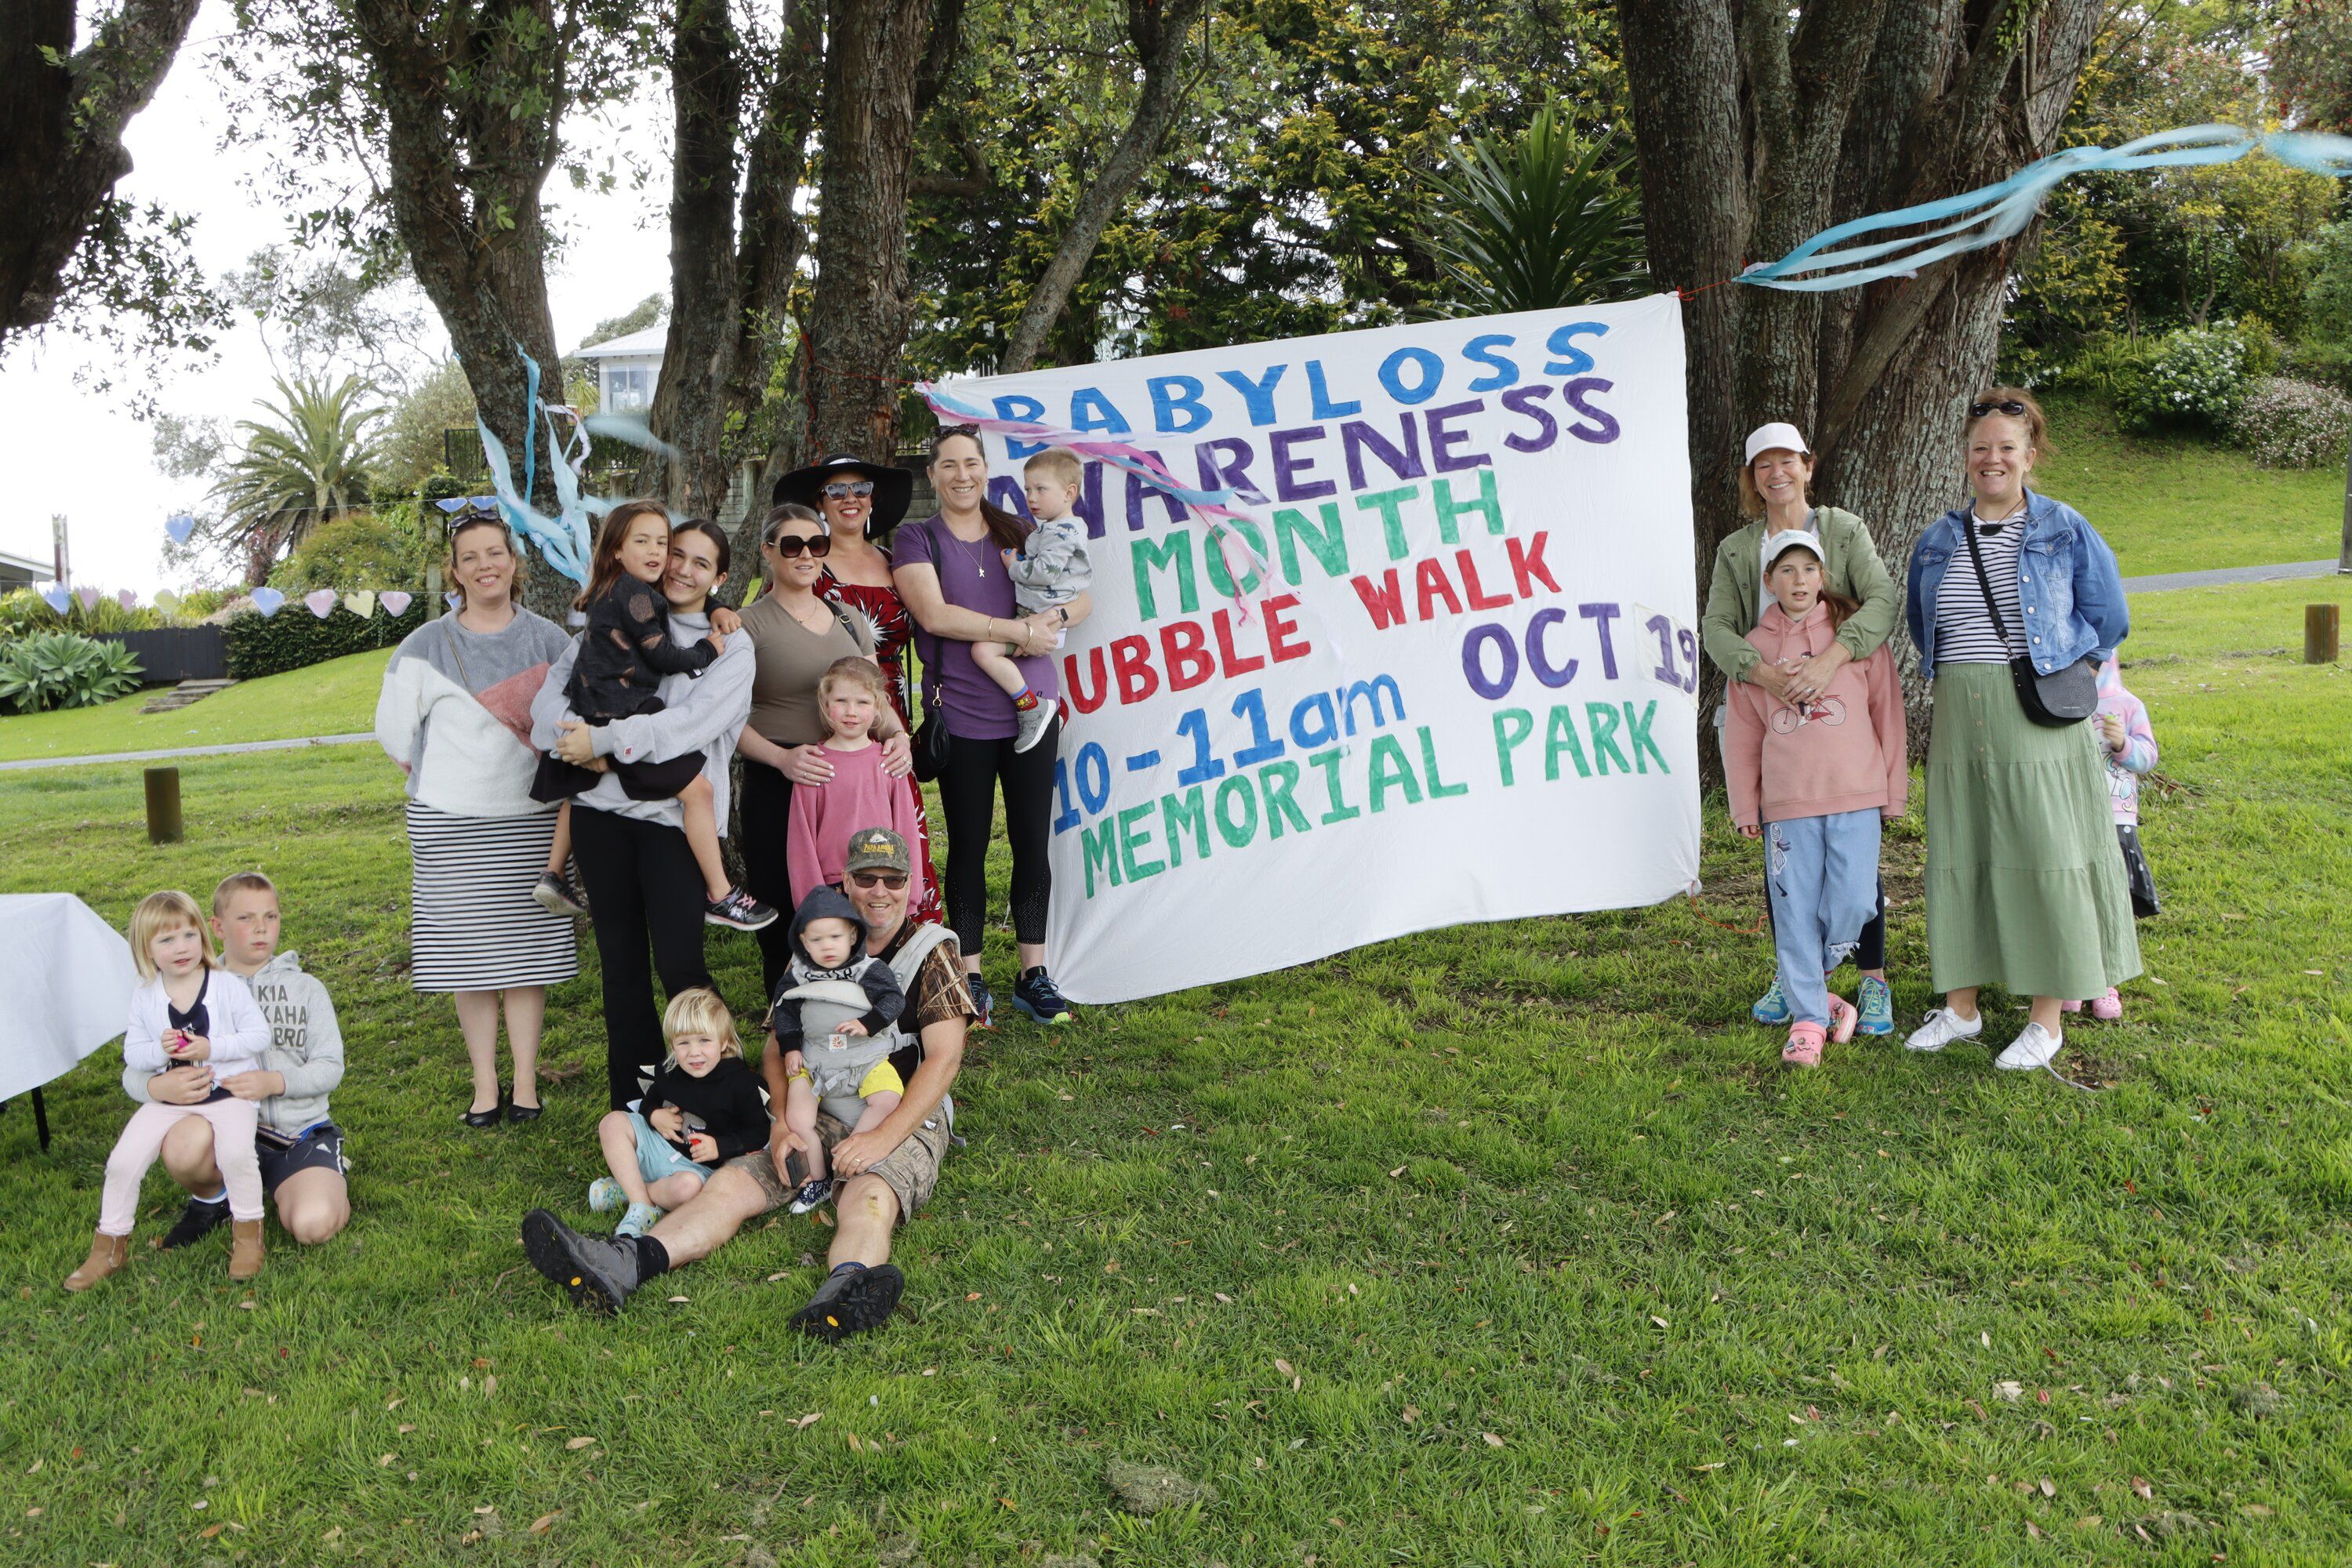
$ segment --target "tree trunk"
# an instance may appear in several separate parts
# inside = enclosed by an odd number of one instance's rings
[[[121,139],[130,121],[149,103],[183,43],[198,6],[197,0],[130,0],[100,26],[90,44],[74,53],[75,0],[0,0],[0,207],[10,218],[0,229],[0,340],[48,321],[58,303],[61,277],[131,160]]]
[[[835,0],[828,12],[815,288],[807,330],[808,445],[813,453],[850,452],[887,462],[896,447],[903,347],[911,327],[914,304],[907,246],[908,182],[918,114],[938,92],[960,24],[961,0]]]
[[[540,400],[562,401],[562,372],[547,295],[541,191],[557,153],[556,131],[567,104],[565,31],[556,26],[546,0],[499,0],[473,15],[399,0],[352,0],[352,21],[377,80],[393,216],[417,278],[447,331],[482,418],[519,468],[527,445],[534,449],[529,472],[512,476],[537,510],[555,510],[551,442],[529,394],[525,353],[541,367]],[[522,584],[523,603],[562,625],[578,588],[532,550]]]
[[[1152,163],[1176,115],[1181,96],[1182,60],[1192,25],[1205,11],[1211,0],[1169,0],[1164,10],[1152,0],[1129,0],[1129,33],[1143,68],[1143,81],[1130,120],[1095,178],[1084,193],[1052,258],[1033,289],[1011,333],[999,366],[1000,374],[1016,374],[1031,369],[1092,256],[1103,232]]]
[[[1789,9],[1711,0],[1618,0],[1653,274],[1664,284],[1699,291],[1685,307],[1696,557],[1702,595],[1718,543],[1738,525],[1736,475],[1745,430],[1772,419],[1797,423],[1819,455],[1812,496],[1863,516],[1898,583],[1919,531],[1962,495],[1959,437],[1966,403],[1993,371],[2006,279],[2035,232],[1859,289],[1808,294],[1727,283],[1744,264],[1772,258],[1830,225],[1984,185],[2049,153],[2099,23],[2100,0],[2048,0],[2018,17],[2010,0],[1809,0],[1790,26]],[[1712,743],[1700,747],[1710,778],[1719,764]]]

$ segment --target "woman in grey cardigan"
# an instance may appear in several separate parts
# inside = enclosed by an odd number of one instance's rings
[[[530,797],[537,760],[529,740],[530,705],[569,639],[562,630],[512,601],[518,559],[506,524],[488,515],[460,521],[452,532],[448,574],[462,600],[457,614],[428,621],[403,641],[387,667],[374,723],[377,740],[405,773],[406,824],[412,852],[412,987],[419,993],[452,993],[472,1068],[473,1094],[464,1122],[477,1128],[538,1118],[537,1065],[547,986],[575,977],[578,966],[572,922],[541,907],[533,896],[556,830],[555,808]],[[497,1075],[497,1037],[502,1011],[514,1069],[510,1100]]]

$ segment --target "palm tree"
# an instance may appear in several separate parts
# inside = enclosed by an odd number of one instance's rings
[[[1624,179],[1630,160],[1612,153],[1611,138],[1581,142],[1565,117],[1549,106],[1538,111],[1522,137],[1475,139],[1461,150],[1453,173],[1428,176],[1434,198],[1428,244],[1441,260],[1445,290],[1441,312],[1451,315],[1496,314],[1610,301],[1635,297],[1648,288],[1639,198]]]
[[[386,411],[360,405],[364,388],[358,376],[346,377],[338,386],[299,376],[291,383],[277,378],[278,403],[257,398],[266,418],[238,421],[242,447],[211,491],[221,510],[220,536],[245,548],[249,584],[259,584],[280,552],[297,546],[310,527],[368,498],[368,470],[381,459],[376,431]]]

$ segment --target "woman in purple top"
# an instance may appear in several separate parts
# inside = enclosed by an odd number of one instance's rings
[[[1024,753],[1013,751],[1018,726],[1012,700],[979,669],[970,646],[980,641],[1012,643],[1024,655],[1018,661],[1031,689],[1045,697],[1059,694],[1051,655],[1056,634],[1083,621],[1092,606],[1086,593],[1051,615],[1020,617],[1004,555],[1018,549],[1029,527],[985,500],[988,461],[974,426],[949,426],[932,439],[929,472],[941,510],[927,520],[898,528],[892,539],[893,583],[918,626],[917,646],[924,668],[926,716],[935,708],[950,738],[938,781],[949,843],[944,876],[946,905],[983,1026],[990,1018],[992,1001],[980,973],[987,895],[985,860],[999,784],[1004,795],[1013,868],[1011,901],[1021,969],[1013,992],[1015,1005],[1044,1023],[1067,1022],[1074,1014],[1045,970],[1045,939],[1051,879],[1047,858],[1060,717],[1043,742]]]

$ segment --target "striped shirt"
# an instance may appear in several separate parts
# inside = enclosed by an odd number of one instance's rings
[[[1984,595],[1965,540],[1956,551],[1938,586],[1933,631],[1936,663],[2007,663],[2022,646],[2019,554],[2025,526],[2023,513],[1991,528],[1972,513],[1969,524],[1975,536],[2000,617],[1998,626],[1987,612]]]

